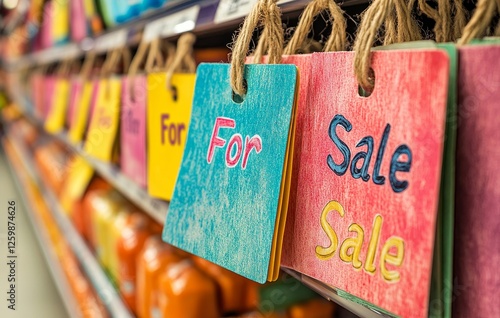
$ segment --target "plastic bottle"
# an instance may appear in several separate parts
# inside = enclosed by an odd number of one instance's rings
[[[247,279],[202,258],[198,257],[194,257],[193,259],[197,266],[208,275],[217,283],[219,299],[219,307],[223,314],[231,314],[243,312],[246,310],[246,296],[248,281]]]
[[[117,254],[117,262],[118,266],[117,279],[119,289],[122,294],[124,300],[132,311],[136,313],[136,276],[137,270],[136,266],[138,256],[148,238],[151,234],[150,226],[151,222],[149,218],[140,212],[134,212],[129,215],[129,219],[125,226],[121,228],[120,234],[116,242],[115,247]]]
[[[137,285],[136,300],[136,311],[139,318],[143,318],[158,317],[152,314],[152,312],[158,312],[158,305],[157,301],[158,295],[158,279],[160,272],[167,266],[182,261],[183,258],[177,254],[177,249],[163,242],[160,235],[156,234],[149,237],[145,243],[143,248],[139,255],[137,260],[136,281]]]
[[[186,259],[181,262],[167,267],[160,276],[159,281],[159,297],[158,301],[161,317],[192,318],[202,317],[207,318],[217,318],[221,316],[218,306],[217,289],[216,283],[207,275],[197,268],[191,259]]]

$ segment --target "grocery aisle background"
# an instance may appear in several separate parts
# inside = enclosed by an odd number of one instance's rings
[[[0,204],[2,208],[2,220],[0,220],[0,244],[2,260],[0,268],[1,294],[0,317],[17,318],[38,317],[42,318],[46,317],[55,318],[69,317],[55,285],[39,246],[28,218],[26,208],[22,199],[15,186],[4,152],[0,149]],[[7,294],[8,280],[7,282],[8,272],[6,252],[7,248],[6,232],[7,218],[6,220],[7,202],[13,199],[16,203],[16,254],[18,255],[16,272],[17,280],[17,295],[15,311],[8,309]]]

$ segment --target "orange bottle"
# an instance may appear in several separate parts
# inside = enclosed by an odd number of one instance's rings
[[[333,302],[328,301],[324,299],[318,298],[319,299],[314,299],[304,303],[295,305],[289,308],[288,312],[289,318],[329,318],[333,317],[335,306]]]
[[[86,232],[86,228],[85,226],[86,222],[86,218],[89,217],[87,211],[84,207],[84,202],[87,196],[95,191],[100,190],[106,190],[112,188],[105,180],[101,178],[96,176],[90,183],[85,193],[82,198],[74,203],[72,212],[71,213],[71,218],[74,225],[76,229],[80,234],[86,238],[88,237]]]
[[[212,278],[217,283],[219,299],[220,302],[219,307],[223,314],[232,314],[245,312],[246,306],[247,279],[200,257],[192,257],[198,267]]]
[[[137,284],[136,301],[137,314],[139,318],[143,318],[158,317],[152,314],[153,311],[158,311],[158,306],[157,302],[158,294],[158,279],[160,272],[167,266],[182,261],[183,258],[177,254],[177,250],[172,246],[167,244],[162,241],[160,235],[156,234],[149,237],[138,257],[137,262],[137,275],[136,280]]]
[[[196,267],[191,259],[186,259],[178,263],[168,266],[161,274],[159,280],[159,297],[158,301],[161,317],[192,318],[202,317],[207,318],[216,318],[220,317],[220,312],[218,307],[217,288],[216,283],[208,276]]]
[[[129,215],[129,220],[121,230],[120,236],[119,236],[115,246],[118,266],[117,281],[119,289],[126,303],[133,312],[136,312],[136,266],[137,258],[146,241],[151,234],[149,218],[140,212],[134,212]]]

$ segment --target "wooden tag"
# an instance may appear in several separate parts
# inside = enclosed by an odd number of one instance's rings
[[[69,128],[68,137],[70,141],[76,144],[82,141],[84,135],[86,131],[88,125],[90,114],[90,109],[92,104],[95,104],[97,98],[97,94],[99,86],[99,80],[93,81],[87,81],[82,84],[81,93],[75,97],[75,108],[73,111],[73,115],[71,120],[71,124]]]
[[[147,97],[148,109],[147,114],[148,126],[148,191],[151,196],[167,200],[171,200],[185,147],[191,112],[195,79],[195,74],[175,74],[172,78],[172,86],[176,88],[177,93],[176,98],[167,87],[166,73],[153,73],[148,75],[148,84]]]
[[[448,56],[442,51],[434,50],[373,52],[372,62],[375,78],[375,89],[369,97],[362,97],[353,70],[353,52],[317,53],[312,55],[308,106],[304,108],[299,160],[297,176],[297,190],[292,221],[288,223],[285,240],[293,242],[283,255],[283,264],[351,295],[359,301],[369,302],[391,313],[402,316],[423,317],[427,315],[435,229],[439,195],[448,85]]]
[[[167,242],[260,283],[276,279],[279,265],[280,244],[288,206],[288,192],[290,183],[295,111],[295,91],[297,79],[297,68],[292,65],[249,65],[245,67],[248,90],[243,100],[233,96],[229,80],[230,65],[225,64],[201,64],[198,69],[192,115],[184,156],[164,228],[163,239]]]
[[[60,78],[56,80],[54,91],[54,95],[52,103],[49,107],[48,115],[45,122],[44,126],[47,131],[54,134],[60,132],[64,127],[65,117],[67,110],[69,98],[69,81],[66,79]]]
[[[117,136],[119,121],[121,82],[119,78],[114,77],[107,79],[103,79],[99,81],[99,87],[94,111],[91,118],[88,134],[85,142],[84,149],[89,155],[106,162],[110,162],[113,154],[113,149]]]
[[[458,125],[456,177],[457,181],[456,196],[455,248],[454,269],[455,284],[453,288],[455,299],[453,306],[453,317],[500,317],[500,308],[495,304],[498,294],[500,279],[497,266],[500,262],[500,250],[497,237],[500,224],[498,213],[500,209],[500,188],[498,162],[500,155],[500,118],[498,113],[500,96],[500,67],[498,61],[500,45],[488,45],[459,47],[458,102]]]
[[[146,188],[146,147],[146,102],[147,80],[145,75],[141,75],[133,77],[124,77],[122,84],[122,112],[120,130],[120,136],[121,140],[120,145],[121,154],[120,161],[121,169],[129,178],[142,187]],[[132,97],[128,88],[130,83],[134,93]]]

